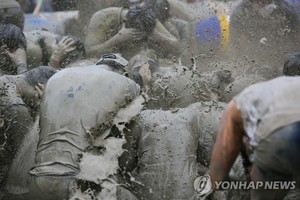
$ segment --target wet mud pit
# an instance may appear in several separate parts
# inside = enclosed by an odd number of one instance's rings
[[[197,199],[193,186],[193,181],[197,176],[205,174],[208,170],[212,148],[215,141],[220,118],[227,103],[244,88],[254,83],[270,79],[282,74],[283,60],[264,59],[254,59],[247,55],[230,57],[226,54],[220,52],[220,48],[204,48],[197,51],[191,48],[196,44],[194,40],[189,44],[184,57],[173,57],[166,62],[158,59],[159,70],[151,75],[152,80],[141,89],[143,98],[146,102],[137,101],[138,107],[121,110],[115,118],[114,124],[123,137],[111,137],[106,139],[100,151],[80,154],[80,172],[76,175],[71,200],[82,199],[150,199]],[[30,133],[26,135],[14,160],[8,170],[8,176],[5,188],[11,194],[5,195],[0,192],[0,199],[7,200],[17,200],[28,199],[28,183],[30,178],[28,172],[34,165],[35,152],[38,141],[38,118],[35,123]],[[193,14],[193,20],[207,19],[220,13],[229,15],[240,1],[218,2],[205,2],[188,8]],[[218,200],[228,199],[245,200],[250,199],[249,191],[231,190],[233,191],[217,191],[208,198]],[[238,180],[246,179],[241,157],[238,157],[230,173],[231,177]],[[300,191],[290,191],[290,193],[284,200],[295,200],[300,198]],[[288,52],[279,48],[277,51],[281,58],[287,57]],[[268,45],[268,40],[260,40],[259,45]],[[131,138],[125,137],[127,133]],[[0,179],[5,175],[1,173]],[[207,9],[203,9],[203,4]],[[201,14],[198,10],[203,10]]]

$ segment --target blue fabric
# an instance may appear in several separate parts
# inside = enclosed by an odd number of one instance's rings
[[[300,175],[300,161],[299,157],[300,147],[300,122],[297,122],[282,128],[282,129],[277,130],[272,137],[276,138],[280,140],[286,141],[285,146],[281,147],[282,148],[278,147],[276,153],[280,156],[281,156],[286,159],[286,164],[289,165],[293,172],[297,172],[297,175]]]
[[[294,11],[297,15],[299,20],[300,20],[300,1],[298,0],[283,0],[290,5],[293,9]]]
[[[56,31],[56,25],[47,20],[43,19],[39,17],[35,17],[34,15],[30,14],[26,14],[25,16],[24,31],[42,30],[46,30],[55,33]]]
[[[198,45],[201,46],[205,45],[206,46],[216,47],[220,47],[221,43],[221,27],[219,19],[217,16],[214,16],[214,17],[198,22],[195,26],[195,33]]]
[[[300,177],[300,161],[299,157],[300,147],[300,121],[292,124],[285,126],[275,131],[269,136],[265,139],[261,141],[255,149],[255,162],[257,169],[257,173],[266,180],[271,179],[284,180],[288,180],[296,177]]]

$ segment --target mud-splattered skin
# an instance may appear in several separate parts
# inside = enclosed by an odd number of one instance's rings
[[[96,56],[100,54],[112,52],[120,52],[124,58],[129,59],[142,49],[148,47],[152,48],[164,55],[170,53],[176,55],[179,53],[178,39],[167,30],[158,20],[152,19],[155,26],[149,30],[150,28],[145,25],[145,27],[135,28],[132,24],[126,23],[126,16],[129,10],[121,7],[110,7],[96,12],[91,19],[87,31],[87,35],[85,41],[87,52],[87,56]],[[152,10],[147,8],[150,12]],[[164,44],[162,49],[162,43]],[[152,14],[149,14],[150,17]],[[150,20],[148,19],[144,21]]]
[[[197,111],[199,122],[199,143],[197,151],[198,151],[198,162],[204,166],[207,167],[209,166],[210,158],[213,144],[214,144],[217,133],[218,127],[222,112],[223,112],[226,105],[227,104],[220,102],[208,101],[206,102],[200,102],[189,105],[187,108]]]
[[[169,59],[159,59],[154,52],[155,51],[148,50],[142,51],[130,60],[129,65],[130,77],[143,87],[143,89],[148,96],[147,109],[156,109],[161,108],[165,110],[176,107],[184,108],[192,103],[202,101],[217,100],[221,97],[224,90],[229,83],[233,81],[231,71],[223,69],[205,73],[198,73],[197,69],[193,69],[178,64]]]
[[[265,81],[266,79],[260,76],[254,75],[245,75],[247,76],[242,75],[240,76],[235,77],[235,80],[226,87],[222,97],[221,100],[221,101],[226,102],[228,102],[237,95],[244,89],[249,86],[262,81]]]
[[[35,68],[39,66],[47,66],[53,64],[53,67],[58,67],[56,68],[63,67],[61,68],[65,67],[61,65],[60,64],[62,60],[57,60],[58,64],[54,65],[54,64],[55,63],[50,61],[55,57],[52,57],[54,52],[61,47],[59,47],[59,42],[64,39],[63,36],[46,31],[40,31],[36,30],[38,31],[25,32],[25,34],[27,42],[27,52],[26,52],[29,70]],[[67,61],[69,62],[69,63],[74,61],[77,59],[75,57],[74,60]],[[59,52],[62,54],[65,52]],[[56,66],[56,65],[60,65],[61,66]]]
[[[29,83],[27,73],[20,75],[6,75],[0,77],[0,143],[1,179],[1,187],[5,186],[6,178],[9,172],[4,173],[5,177],[2,177],[4,171],[10,169],[10,165],[19,149],[24,138],[29,132],[32,127],[35,118],[38,110],[39,97],[37,97],[36,88]],[[43,67],[35,70],[37,76],[40,69],[43,69]],[[46,73],[48,72],[42,71]]]
[[[18,152],[19,153],[21,144],[24,142],[23,138],[27,136],[32,128],[35,119],[38,113],[38,107],[43,90],[43,86],[47,81],[56,71],[56,69],[49,67],[40,67],[18,75],[7,75],[0,77],[0,143],[1,187],[1,191],[6,181],[6,176],[8,176],[8,170],[12,170],[10,165],[15,158]],[[2,174],[6,170],[4,180]],[[23,165],[27,165],[27,163]]]
[[[0,137],[0,170],[0,187],[2,190],[5,185],[8,173],[9,167],[15,156],[18,150],[20,145],[23,138],[29,131],[33,123],[33,119],[30,108],[24,101],[17,86],[15,79],[11,76],[2,76],[0,79]]]
[[[152,109],[155,108],[159,108],[168,109],[172,107],[184,107],[198,100],[206,100],[210,99],[210,93],[207,89],[205,83],[201,82],[198,74],[195,74],[190,70],[184,67],[180,66],[173,67],[173,65],[166,67],[162,67],[158,70],[152,74],[153,79],[148,91],[149,99],[147,107]]]
[[[252,181],[263,180],[282,180],[287,181],[294,180],[290,177],[299,177],[299,163],[291,160],[298,160],[293,158],[297,153],[293,137],[298,133],[297,128],[299,124],[299,118],[298,105],[294,100],[299,98],[295,91],[297,91],[299,86],[299,78],[285,77],[281,77],[256,84],[245,89],[229,103],[222,117],[217,139],[213,150],[210,169],[211,173],[212,181],[217,181],[226,180],[230,169],[240,150],[245,146],[250,164],[252,164],[251,177]],[[278,197],[281,199],[286,195],[287,190],[283,191],[279,190],[272,192],[269,190],[260,191],[256,190],[251,191],[252,198],[265,199],[274,199]],[[289,156],[282,156],[288,152]],[[248,140],[242,138],[247,136]]]
[[[3,52],[1,52],[0,55],[0,75],[3,76],[1,75],[13,74],[17,74],[17,70],[14,63],[10,60],[9,56],[7,55]]]
[[[212,72],[201,74],[197,73],[191,69],[178,65],[174,63],[168,64],[161,64],[157,70],[151,75],[151,83],[147,86],[150,89],[146,90],[149,96],[149,100],[146,108],[157,108],[168,109],[174,107],[178,107],[182,108],[196,102],[203,101],[218,100],[222,95],[224,90],[229,83],[233,80],[231,76],[231,72],[227,70],[217,70]]]
[[[29,69],[35,68],[39,66],[47,66],[51,64],[50,60],[51,62],[53,52],[59,48],[58,44],[62,38],[63,36],[59,35],[46,31],[33,31],[29,32],[25,32],[25,34],[27,42],[27,51],[26,51],[28,66]],[[76,60],[70,60],[69,63]],[[52,66],[55,67],[61,67],[59,66]],[[60,59],[59,62],[61,61]]]
[[[198,126],[199,124],[196,112],[190,109],[180,109],[176,111],[149,110],[143,111],[137,121],[138,125],[135,130],[140,131],[140,138],[138,144],[138,154],[139,152],[138,165],[133,175],[137,182],[133,191],[138,193],[138,197],[141,199],[188,199],[192,198],[194,194],[193,187],[193,181],[197,174],[197,165],[196,158],[198,139]]]
[[[106,137],[116,137],[110,133],[110,129],[114,122],[114,118],[118,110],[126,105],[136,98],[139,94],[139,86],[129,79],[116,73],[109,71],[98,66],[91,66],[87,67],[79,67],[66,69],[57,74],[50,79],[46,88],[44,98],[41,104],[41,127],[39,143],[36,156],[36,164],[34,169],[30,173],[37,178],[42,177],[47,178],[47,175],[63,178],[68,175],[71,179],[70,182],[74,182],[76,174],[81,173],[80,180],[85,178],[83,169],[86,164],[88,165],[93,163],[85,163],[79,164],[80,159],[84,160],[89,157],[86,153],[91,152],[92,156],[96,156],[101,153],[105,154],[107,147]],[[42,198],[43,193],[39,193],[43,190],[50,195],[52,189],[42,188],[42,190],[36,190],[32,191],[32,195],[36,198]],[[70,188],[66,187],[62,194],[54,194],[58,200],[70,195],[69,190]],[[109,168],[113,169],[118,167],[117,159],[119,154],[111,158],[116,160]],[[101,181],[101,176],[98,181]],[[54,187],[54,190],[59,189]]]
[[[236,76],[234,77],[234,81],[227,85],[220,99],[220,100],[224,102],[228,102],[237,95],[244,89],[249,86],[256,83],[272,79],[273,78],[280,76],[282,74],[281,69],[282,71],[281,67],[266,65],[253,64],[253,65],[242,67],[238,70],[244,69],[244,75],[242,72],[238,72],[240,73],[235,72]]]
[[[75,35],[81,38],[82,39],[84,39],[85,35],[85,31],[88,27],[89,22],[94,13],[95,13],[100,10],[103,9],[110,7],[114,7],[116,6],[120,7],[125,6],[123,5],[127,3],[122,0],[88,0],[90,1],[82,0],[78,0],[76,3],[76,10],[80,11],[79,12],[79,21],[80,26],[78,30],[71,35]]]
[[[209,165],[212,148],[216,138],[219,121],[226,105],[225,103],[215,102],[209,102],[195,103],[186,108],[169,110],[170,111],[154,110],[144,110],[136,121],[136,125],[132,130],[140,135],[138,142],[138,164],[136,169],[131,173],[134,178],[133,188],[131,190],[141,199],[189,199],[194,197],[193,182],[197,174],[202,175],[206,173]],[[235,191],[227,191],[214,194],[213,199],[237,199],[245,196],[245,192]],[[230,175],[242,179],[246,178],[244,172],[241,159],[238,159]]]

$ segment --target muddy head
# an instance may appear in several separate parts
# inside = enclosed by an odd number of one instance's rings
[[[9,23],[13,24],[17,26],[21,29],[23,29],[24,25],[24,12],[22,11],[20,6],[18,2],[17,1],[5,0],[1,0],[0,3],[0,22],[3,23]]]
[[[246,76],[239,76],[235,78],[234,82],[230,83],[226,88],[223,94],[223,96],[221,100],[224,102],[228,102],[234,98],[237,95],[244,89],[249,86],[262,81],[263,81],[267,80],[261,76],[257,75],[250,75]]]
[[[22,31],[19,27],[13,24],[8,24],[2,23],[4,24],[0,24],[0,65],[1,71],[5,74],[17,74],[21,72],[21,71],[18,70],[18,66],[24,65],[22,72],[23,72],[27,70],[26,63],[26,52],[27,44],[25,36]]]
[[[217,90],[224,91],[225,87],[230,83],[234,80],[233,79],[232,74],[230,70],[220,69],[222,70],[215,71],[212,76],[210,82],[210,86],[215,89]]]
[[[300,75],[300,53],[298,52],[294,54],[289,57],[285,62],[283,69],[283,75],[290,76],[296,76]]]

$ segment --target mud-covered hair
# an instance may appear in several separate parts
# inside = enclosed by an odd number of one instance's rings
[[[158,20],[162,23],[164,23],[170,16],[169,12],[170,8],[170,6],[167,0],[157,0],[153,3],[155,3],[154,6],[155,13]]]
[[[155,11],[154,11],[153,7],[142,3],[131,7],[128,11],[126,15],[126,26],[129,28],[134,28],[141,31],[145,31],[149,33],[153,31],[155,27],[156,19]]]
[[[294,54],[289,57],[285,62],[283,69],[283,75],[288,76],[299,76],[300,74],[300,52],[298,52]]]
[[[3,0],[2,0],[0,4],[0,11],[1,9],[0,16],[0,23],[8,23],[13,24],[17,26],[23,30],[24,26],[25,16],[23,11],[21,8],[20,4],[16,1],[11,1],[13,0],[7,1],[10,5],[8,7],[7,3],[2,4]],[[14,9],[9,9],[12,8]]]
[[[26,82],[30,85],[34,87],[35,86],[39,83],[44,84],[58,71],[57,69],[52,67],[46,66],[41,66],[36,68],[35,68],[28,71],[24,73],[25,79]]]
[[[14,51],[19,48],[27,49],[27,44],[25,36],[21,29],[17,26],[13,24],[7,23],[0,23],[0,47],[4,45],[6,45],[7,46],[9,51]]]

